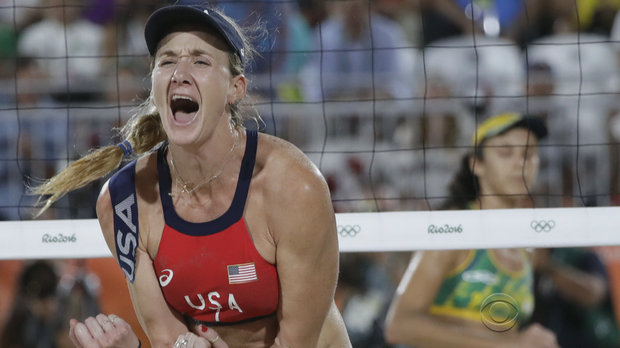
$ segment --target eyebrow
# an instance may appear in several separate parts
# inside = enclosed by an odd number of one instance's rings
[[[208,52],[204,50],[199,48],[195,48],[190,51],[190,56],[195,56],[206,55],[210,57],[214,56]],[[178,57],[178,53],[172,50],[166,50],[157,57],[168,56]]]

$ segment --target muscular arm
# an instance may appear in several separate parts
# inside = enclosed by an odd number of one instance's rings
[[[281,294],[278,315],[280,328],[273,347],[316,347],[321,329],[333,302],[333,297],[337,280],[338,264],[338,246],[334,214],[327,186],[317,169],[300,153],[296,161],[284,161],[275,167],[282,169],[282,174],[276,175],[267,195],[267,201],[270,230],[276,245],[276,263],[281,289]]]
[[[386,337],[389,343],[405,344],[423,348],[446,347],[479,348],[494,348],[501,347],[505,340],[505,335],[497,334],[481,326],[481,330],[472,330],[471,326],[466,326],[445,321],[429,313],[429,309],[444,279],[444,275],[456,267],[456,259],[459,251],[421,251],[416,254],[403,278],[388,312],[386,323]]]
[[[139,320],[153,347],[162,347],[169,348],[173,346],[178,336],[188,331],[179,313],[170,308],[163,297],[150,257],[145,248],[144,236],[147,231],[140,231],[140,242],[136,254],[135,279],[133,283],[127,282],[134,308]],[[116,251],[113,219],[114,215],[107,183],[103,188],[97,203],[97,215],[107,244],[114,257],[118,261]]]

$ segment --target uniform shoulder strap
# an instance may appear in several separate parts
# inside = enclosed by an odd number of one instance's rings
[[[138,209],[135,183],[136,167],[136,161],[133,161],[118,172],[110,179],[109,188],[114,214],[114,238],[119,265],[132,284],[135,278],[136,255],[139,239]]]

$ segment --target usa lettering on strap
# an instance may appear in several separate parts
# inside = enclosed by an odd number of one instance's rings
[[[135,183],[135,161],[130,164],[114,175],[110,181],[109,189],[112,203],[114,210],[114,219],[115,243],[119,264],[124,273],[131,283],[135,281],[136,252],[139,241],[138,235],[139,233],[138,214]]]

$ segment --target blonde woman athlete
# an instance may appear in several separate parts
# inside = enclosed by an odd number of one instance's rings
[[[103,188],[97,203],[97,213],[106,242],[125,274],[136,313],[153,347],[187,347],[208,341],[192,339],[193,335],[206,335],[214,347],[350,347],[349,341],[341,318],[333,299],[338,269],[338,247],[334,213],[326,181],[306,156],[291,144],[277,138],[244,129],[238,105],[246,94],[247,84],[243,68],[252,50],[241,30],[230,18],[208,7],[175,5],[158,10],[148,20],[145,31],[146,42],[153,59],[150,111],[133,119],[124,128],[125,141],[117,146],[101,149],[82,159],[38,189],[37,193],[53,195],[47,206],[61,195],[104,175],[118,166],[124,154],[134,153],[141,156],[116,174]],[[72,337],[88,333],[92,336],[116,330],[113,318],[102,315],[82,323],[72,322]]]

